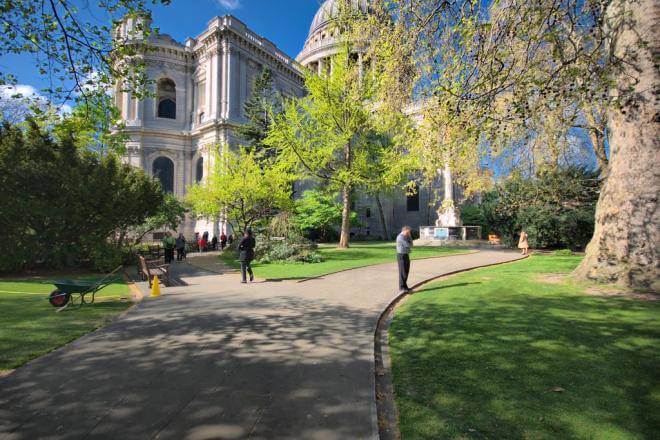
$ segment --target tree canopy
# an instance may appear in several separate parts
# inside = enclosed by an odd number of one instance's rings
[[[115,155],[100,156],[76,146],[75,132],[61,133],[60,139],[55,139],[32,121],[23,129],[6,123],[0,127],[0,175],[2,215],[0,219],[0,269],[14,270],[36,265],[59,266],[74,264],[89,257],[95,249],[106,244],[108,239],[143,223],[147,217],[156,213],[163,200],[163,193],[159,184],[139,170],[120,162]]]
[[[237,151],[226,147],[212,155],[212,171],[204,181],[189,188],[186,200],[196,215],[212,218],[226,218],[241,232],[258,222],[266,220],[281,210],[290,207],[293,176],[275,167],[262,167],[254,151],[241,148]]]
[[[60,106],[69,100],[80,96],[83,100],[104,95],[120,81],[124,89],[139,97],[148,93],[149,78],[141,54],[149,48],[144,43],[144,38],[155,31],[149,27],[150,17],[149,6],[155,4],[169,4],[171,0],[106,0],[102,2],[77,2],[69,0],[23,0],[0,2],[0,56],[11,54],[27,54],[32,55],[38,73],[49,81],[44,91],[48,99]],[[136,24],[126,35],[120,36],[114,32],[120,21],[131,18]],[[0,85],[13,84],[21,80],[2,68],[0,72]],[[97,16],[109,17],[107,21],[98,21]]]

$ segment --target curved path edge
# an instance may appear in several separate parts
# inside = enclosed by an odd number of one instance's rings
[[[399,416],[394,397],[394,388],[392,379],[391,360],[389,351],[388,334],[390,325],[394,316],[394,311],[415,293],[418,288],[431,282],[453,275],[483,268],[507,264],[516,263],[529,257],[521,255],[517,258],[507,261],[481,265],[449,272],[420,281],[413,285],[410,292],[401,293],[394,298],[380,315],[374,334],[374,369],[375,381],[374,398],[376,409],[375,413],[378,430],[378,439],[383,440],[397,440],[401,438],[399,428]]]
[[[376,263],[370,264],[343,269],[298,280],[295,280],[296,283],[301,283],[321,279],[328,276],[339,274],[355,270],[377,266],[390,264],[390,261],[384,261]],[[451,257],[465,255],[469,255],[479,253],[480,249],[467,249],[464,251],[459,251],[459,252],[442,255],[434,255],[417,258],[412,258],[411,261],[419,261]]]

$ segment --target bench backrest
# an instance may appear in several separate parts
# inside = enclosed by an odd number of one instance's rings
[[[151,275],[149,269],[149,268],[144,257],[140,255],[138,255],[138,257],[142,271],[148,276],[150,276]]]

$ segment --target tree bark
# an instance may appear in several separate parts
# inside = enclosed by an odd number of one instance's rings
[[[350,230],[350,205],[352,189],[351,189],[350,185],[346,185],[342,190],[342,201],[343,203],[341,228],[340,239],[338,247],[341,248],[349,248]]]
[[[613,282],[623,286],[639,289],[658,291],[660,287],[657,246],[659,235],[657,202],[660,185],[660,172],[658,166],[660,162],[660,108],[657,97],[660,91],[659,73],[652,57],[660,52],[660,3],[654,0],[641,0],[637,2],[615,2],[610,5],[610,13],[620,13],[619,7],[629,9],[631,21],[622,28],[614,48],[617,55],[625,59],[626,64],[616,79],[617,83],[613,93],[628,90],[619,108],[612,108],[609,112],[610,142],[611,151],[608,177],[603,186],[597,206],[594,235],[587,249],[585,258],[575,272],[576,277],[605,282]]]
[[[381,225],[383,232],[384,237],[385,241],[390,240],[390,235],[387,228],[387,225],[384,213],[383,207],[381,202],[380,195],[377,191],[375,194],[375,198],[377,205],[378,208]]]

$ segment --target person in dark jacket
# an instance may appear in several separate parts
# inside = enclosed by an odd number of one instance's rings
[[[254,258],[254,249],[257,244],[249,227],[245,232],[238,246],[239,254],[239,258],[241,265],[242,283],[246,283],[246,272],[249,273],[251,283],[254,279],[253,272],[251,266],[251,262]]]
[[[185,251],[186,244],[186,240],[183,234],[181,233],[180,232],[176,241],[177,261],[181,261],[186,258]]]
[[[409,292],[410,290],[407,284],[407,281],[410,269],[410,259],[409,255],[412,249],[413,243],[410,227],[404,226],[396,239],[396,246],[397,258],[399,273],[399,288],[401,292]]]

